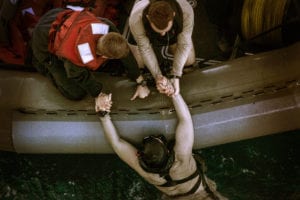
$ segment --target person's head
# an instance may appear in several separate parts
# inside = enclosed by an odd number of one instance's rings
[[[144,165],[148,168],[155,169],[160,169],[165,167],[168,161],[170,153],[167,146],[167,142],[166,138],[162,135],[157,135],[159,136],[150,135],[152,136],[148,136],[143,139],[143,149],[139,152],[140,160],[141,160],[143,165]]]
[[[129,53],[129,48],[128,44],[126,40],[121,34],[114,32],[109,32],[98,39],[96,53],[110,59],[118,59],[126,57]]]
[[[147,15],[146,16],[149,21],[151,28],[156,32],[164,36],[166,32],[167,32],[171,29],[173,25],[173,21],[175,14],[175,13],[171,6],[168,2],[162,1],[156,1],[152,3],[150,3]]]

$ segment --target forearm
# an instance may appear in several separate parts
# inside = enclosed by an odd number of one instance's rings
[[[192,44],[180,44],[180,42],[177,46],[177,48],[174,55],[173,65],[171,73],[173,75],[181,77],[182,75],[183,69],[188,57],[190,52],[192,48]]]
[[[193,46],[192,41],[192,36],[194,25],[194,13],[193,9],[190,4],[186,1],[178,1],[183,11],[183,28],[182,32],[178,35],[177,42],[177,48],[175,53],[174,56],[173,66],[172,70],[173,75],[180,76],[182,75],[182,71],[184,66],[191,51]]]
[[[117,155],[132,168],[136,169],[138,165],[138,161],[136,157],[136,155],[137,149],[129,143],[121,138],[118,134],[116,129],[109,115],[104,116],[99,118],[101,122],[104,132],[105,136],[107,140],[110,144]]]
[[[114,151],[118,151],[118,145],[116,144],[120,143],[120,139],[119,135],[118,135],[115,127],[112,122],[110,117],[108,113],[107,115],[103,117],[99,117],[104,131],[104,134],[107,140],[110,144],[114,150]]]
[[[153,50],[148,37],[147,37],[143,22],[143,13],[144,9],[148,6],[149,2],[147,1],[137,1],[131,11],[131,13],[129,19],[129,25],[131,33],[137,45],[142,58],[144,63],[149,70],[152,75],[155,79],[160,75],[162,74],[160,70],[156,56]]]
[[[154,78],[155,80],[156,78],[162,75],[162,73],[159,66],[156,56],[152,47],[150,46],[139,46],[139,47],[143,61],[144,61],[144,63]]]
[[[187,106],[187,105],[184,100],[180,94],[176,95],[171,96],[173,104],[177,114],[179,121],[183,120],[186,121],[192,121],[190,112]]]
[[[175,52],[174,55],[173,65],[172,70],[172,74],[178,76],[182,76],[182,71],[185,64],[190,53],[191,53],[193,46],[192,37],[193,27],[193,23],[188,23],[183,31],[183,32],[178,35],[177,47]]]
[[[132,26],[131,31],[134,38],[137,44],[139,51],[144,63],[149,70],[152,75],[155,79],[162,74],[160,69],[158,63],[155,53],[152,47],[148,38],[144,33],[143,28]]]
[[[176,142],[174,148],[175,153],[179,155],[187,155],[192,153],[192,151],[194,140],[194,131],[192,119],[188,108],[185,102],[181,96],[180,94],[178,95],[174,95],[173,94],[172,99],[178,118],[178,124],[176,128],[175,137]]]

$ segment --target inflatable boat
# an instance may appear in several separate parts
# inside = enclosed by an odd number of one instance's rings
[[[216,32],[214,26],[208,22],[206,12],[215,18],[222,7],[215,6],[212,0],[211,12],[199,1],[189,0],[195,11],[195,23],[193,38],[197,61],[205,65],[198,67],[194,67],[192,71],[183,75],[181,82],[181,93],[190,108],[193,120],[195,132],[194,148],[202,148],[293,130],[300,129],[300,111],[299,107],[300,97],[300,43],[297,29],[288,29],[291,24],[298,29],[299,17],[296,24],[293,20],[297,13],[294,8],[299,8],[297,1],[291,1],[295,4],[289,4],[289,1],[267,2],[262,6],[261,1],[245,1],[241,13],[241,27],[244,39],[250,41],[255,39],[260,44],[275,44],[282,43],[283,38],[289,41],[289,45],[253,55],[222,62],[209,58],[216,53]],[[113,153],[111,147],[105,140],[100,122],[94,110],[94,98],[88,97],[80,101],[71,101],[63,97],[48,79],[35,72],[14,69],[10,66],[1,64],[0,71],[0,150],[13,151],[20,153]],[[96,73],[95,75],[103,84],[106,92],[112,92],[113,104],[111,116],[122,137],[134,143],[139,143],[145,135],[163,133],[169,138],[174,137],[176,122],[176,115],[169,98],[157,92],[156,88],[152,87],[150,97],[129,101],[135,90],[135,84],[124,77],[110,76],[106,73]],[[120,24],[124,24],[123,35],[128,37],[128,25],[126,21],[134,0],[124,3],[125,13]],[[173,57],[162,52],[169,60]],[[256,4],[258,9],[252,9]]]
[[[300,41],[289,46],[279,49],[239,58],[202,68],[197,67],[191,72],[184,74],[181,80],[181,93],[191,111],[195,132],[195,139],[194,148],[202,148],[292,130],[300,129]],[[112,153],[112,149],[104,138],[102,127],[94,110],[94,98],[88,97],[80,101],[71,101],[63,97],[47,78],[35,72],[0,69],[0,149],[22,153]],[[113,105],[111,116],[121,136],[134,143],[140,142],[145,135],[163,133],[169,138],[174,137],[176,121],[176,116],[169,98],[161,94],[153,87],[150,96],[145,99],[129,100],[135,90],[135,84],[124,77],[112,76],[100,72],[95,74],[104,84],[106,92],[112,92]]]

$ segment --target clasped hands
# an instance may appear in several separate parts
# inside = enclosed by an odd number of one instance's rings
[[[110,112],[110,111],[112,104],[112,94],[110,93],[111,94],[100,93],[95,99],[95,111],[98,112],[103,111]],[[149,95],[150,91],[148,88],[149,87],[138,86],[137,90],[133,97],[130,99],[133,100],[137,97],[142,98],[148,97],[147,96]]]
[[[175,95],[179,93],[179,79],[172,79],[170,80],[163,76],[158,76],[156,81],[156,85],[157,89],[160,93],[166,94],[167,96],[171,96]],[[112,94],[110,93],[111,94],[100,93],[95,99],[95,110],[96,112],[105,111],[109,113],[112,105]],[[144,98],[148,96],[150,91],[149,91],[148,87],[138,86],[137,90],[135,94],[132,98],[131,100],[133,100],[137,97],[142,98]]]
[[[100,93],[95,99],[95,110],[96,112],[105,111],[109,113],[112,105],[112,94],[110,93],[111,94]]]
[[[159,75],[156,80],[156,84],[157,90],[161,93],[166,94],[168,96],[176,95],[179,94],[179,79],[177,78],[169,80],[165,76]]]

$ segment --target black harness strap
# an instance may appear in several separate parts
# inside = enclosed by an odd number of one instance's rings
[[[181,194],[173,195],[169,197],[177,198],[175,197],[187,196],[195,193],[199,187],[201,183],[201,178],[200,175],[196,183],[191,189],[191,190],[185,193]]]
[[[199,187],[202,181],[203,186],[205,191],[208,195],[210,197],[214,200],[219,200],[219,197],[212,191],[207,183],[204,172],[206,169],[206,167],[203,159],[198,154],[194,154],[193,156],[197,164],[197,169],[193,174],[186,178],[179,180],[172,180],[170,176],[168,175],[165,176],[165,179],[168,181],[164,184],[160,186],[163,187],[173,186],[177,184],[183,183],[199,175],[199,177],[196,183],[191,190],[185,193],[173,195],[168,196],[174,198],[178,197],[187,196],[195,193]]]
[[[206,171],[206,167],[204,161],[200,156],[201,155],[195,154],[193,155],[198,167],[197,167],[199,171],[199,176],[201,177],[204,189],[212,199],[217,200],[219,200],[219,197],[212,191],[207,183],[204,172],[205,169]]]
[[[172,180],[172,179],[168,173],[164,178],[168,181],[167,182],[161,185],[158,186],[161,187],[167,187],[174,186],[178,184],[184,183],[198,176],[199,174],[198,168],[194,173],[187,177],[179,180]],[[201,182],[201,179],[199,176],[200,180]]]
[[[210,188],[207,183],[204,173],[200,173],[200,175],[203,181],[202,180],[204,189],[206,192],[211,198],[215,200],[219,200],[219,197],[217,196],[216,195]]]

